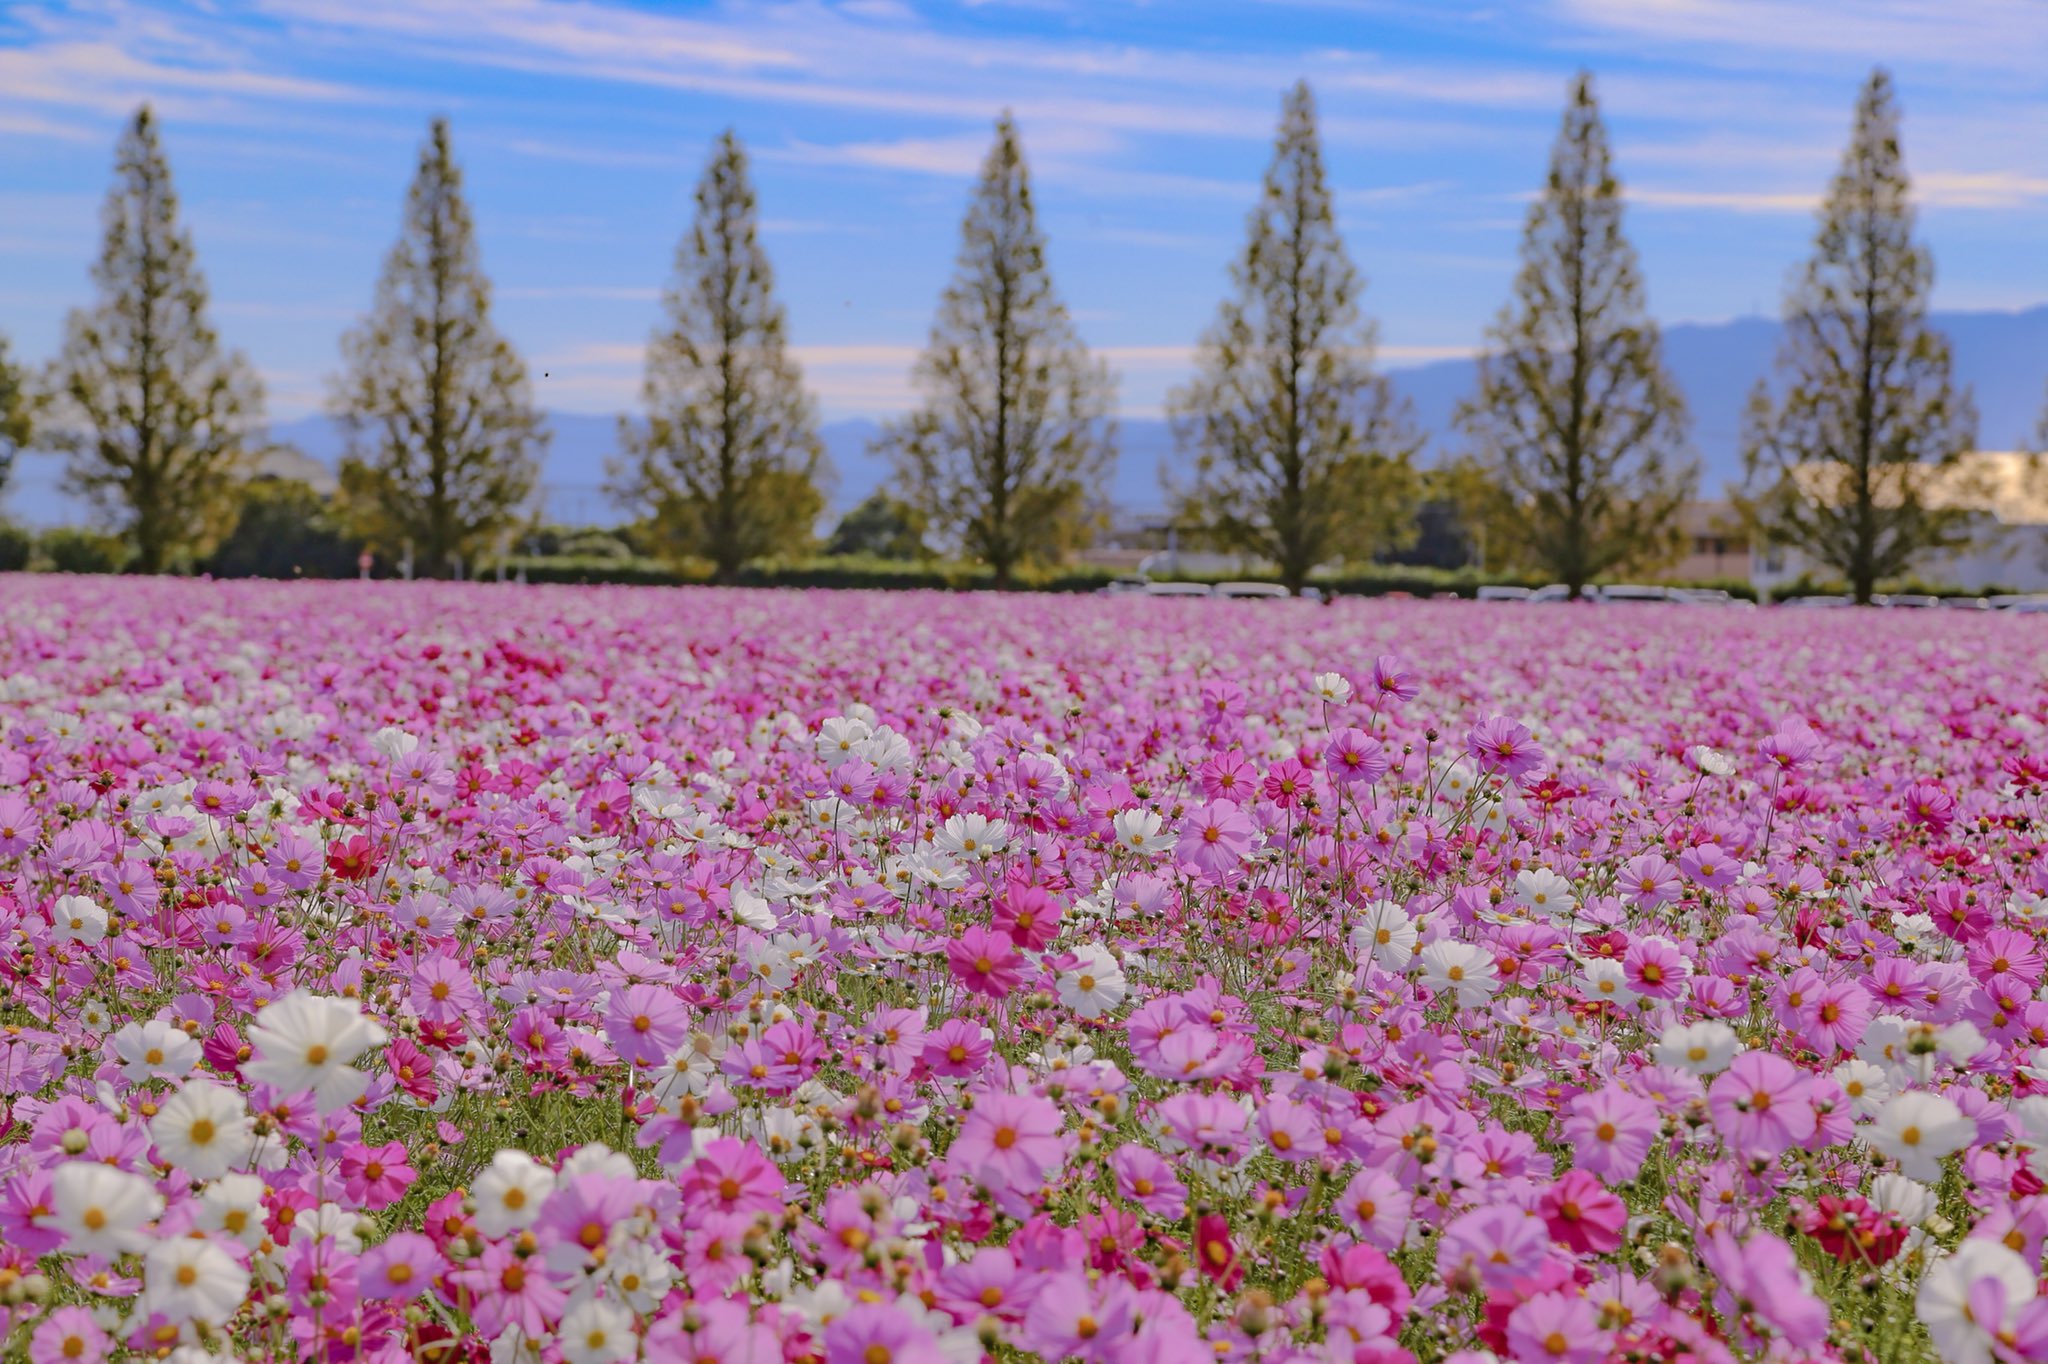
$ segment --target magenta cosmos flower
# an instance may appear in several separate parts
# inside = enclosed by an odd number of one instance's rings
[[[1033,1095],[987,1092],[976,1094],[974,1104],[949,1152],[949,1161],[991,1189],[1022,1193],[1035,1193],[1064,1166],[1067,1157],[1060,1112],[1048,1101]]]
[[[1221,879],[1234,871],[1253,845],[1256,827],[1235,802],[1219,799],[1197,807],[1189,813],[1181,825],[1175,851],[1176,860],[1210,879]]]
[[[1717,1129],[1733,1150],[1742,1155],[1772,1157],[1813,1137],[1818,1120],[1809,1098],[1809,1080],[1793,1063],[1768,1052],[1753,1051],[1740,1054],[1709,1088],[1707,1099]]]

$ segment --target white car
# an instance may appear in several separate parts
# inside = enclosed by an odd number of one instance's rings
[[[1631,585],[1611,585],[1597,589],[1592,598],[1602,604],[1667,604],[1680,599],[1675,597],[1671,589],[1655,586]]]
[[[1476,589],[1475,600],[1482,601],[1499,601],[1528,602],[1534,595],[1531,588],[1509,585],[1482,585]]]
[[[1207,584],[1188,582],[1148,582],[1143,589],[1143,594],[1149,597],[1172,597],[1185,598],[1190,597],[1209,598],[1215,595]]]
[[[1241,599],[1286,599],[1290,595],[1285,587],[1280,584],[1242,581],[1218,583],[1211,594],[1218,598]]]

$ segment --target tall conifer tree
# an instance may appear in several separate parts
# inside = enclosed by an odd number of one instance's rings
[[[5,490],[17,453],[33,440],[35,398],[26,369],[12,361],[8,339],[0,333],[0,492]]]
[[[1225,542],[1273,561],[1289,591],[1299,594],[1315,566],[1336,557],[1366,557],[1410,533],[1419,489],[1411,460],[1422,441],[1406,406],[1371,364],[1376,330],[1357,305],[1363,283],[1337,231],[1309,87],[1301,82],[1286,97],[1273,159],[1249,222],[1247,245],[1230,273],[1236,289],[1203,339],[1196,378],[1171,396],[1169,410],[1177,444],[1194,455],[1197,483],[1184,501],[1187,514],[1220,533]]]
[[[929,343],[914,372],[924,405],[886,428],[876,447],[891,458],[902,492],[937,532],[991,567],[997,588],[1009,587],[1020,564],[1054,558],[1083,537],[1114,461],[1113,380],[1107,368],[1089,356],[1053,286],[1016,127],[1004,114],[966,217],[954,277],[943,294]]]
[[[1946,476],[1975,441],[1975,411],[1969,393],[1954,386],[1949,342],[1927,322],[1932,256],[1913,236],[1914,218],[1890,79],[1881,68],[1872,73],[1859,99],[1852,136],[1821,212],[1816,249],[1787,298],[1778,370],[1787,379],[1781,396],[1759,380],[1745,422],[1744,453],[1754,494],[1745,504],[1761,531],[1770,538],[1793,546],[1846,580],[1857,601],[1868,603],[1878,581],[1906,573],[1920,552],[1956,543],[1966,535],[1966,513],[1929,496],[1931,478]]]
[[[1488,348],[1478,362],[1477,395],[1459,408],[1458,422],[1522,515],[1524,552],[1578,596],[1596,576],[1622,565],[1653,563],[1673,549],[1679,508],[1697,483],[1696,467],[1687,455],[1684,404],[1675,383],[1663,367],[1659,331],[1649,317],[1635,253],[1622,230],[1622,197],[1590,77],[1582,72],[1573,85],[1543,191],[1527,218],[1514,297],[1490,332]]]
[[[543,416],[533,405],[525,366],[490,318],[490,284],[484,274],[445,119],[434,120],[407,198],[401,236],[386,260],[372,311],[342,341],[346,372],[337,380],[330,405],[349,437],[341,478],[345,502],[365,535],[389,553],[410,545],[424,574],[438,576],[491,547],[497,536],[515,525],[536,483],[547,434]]]
[[[50,443],[69,455],[66,487],[90,500],[124,534],[134,571],[157,572],[187,563],[207,550],[232,519],[236,481],[248,472],[253,431],[261,425],[262,386],[240,353],[223,349],[208,319],[208,292],[190,235],[179,222],[176,196],[151,109],[140,108],[117,146],[116,180],[103,208],[104,244],[92,274],[100,296],[91,308],[72,311],[48,384],[59,405]]]
[[[824,460],[815,411],[786,345],[784,311],[774,296],[771,266],[758,238],[755,197],[741,144],[729,129],[720,139],[696,192],[696,220],[678,248],[675,279],[665,297],[666,324],[650,341],[642,396],[649,416],[644,424],[621,419],[622,457],[611,470],[615,496],[652,513],[666,543],[676,552],[710,559],[718,581],[731,581],[749,560],[801,547],[824,503],[816,483]]]

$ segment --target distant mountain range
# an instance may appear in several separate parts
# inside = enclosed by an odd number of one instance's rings
[[[1773,361],[1780,329],[1774,319],[1744,318],[1724,323],[1674,325],[1664,331],[1666,362],[1684,392],[1693,420],[1693,439],[1703,467],[1702,494],[1716,496],[1726,483],[1740,479],[1739,426],[1749,389]],[[2010,449],[2028,439],[2041,413],[2048,374],[2048,304],[2017,312],[1943,312],[1931,320],[1951,337],[1959,379],[1973,387],[1979,413],[1979,446],[1986,449]],[[620,516],[602,494],[605,462],[615,451],[616,419],[612,414],[550,413],[554,436],[543,473],[547,518],[561,524],[608,524]],[[1120,422],[1120,460],[1109,491],[1113,502],[1128,509],[1151,509],[1164,505],[1160,473],[1178,465],[1167,423],[1155,418],[1125,418]],[[1457,403],[1473,391],[1474,364],[1460,358],[1393,371],[1392,380],[1411,400],[1436,453],[1457,448],[1450,420]],[[828,422],[822,432],[835,473],[830,504],[840,511],[854,506],[882,484],[887,466],[867,452],[879,424],[865,419]],[[83,519],[83,511],[57,490],[59,467],[52,455],[23,454],[4,502],[9,515],[34,525]],[[276,424],[272,435],[331,468],[343,448],[340,433],[326,417],[313,416]]]

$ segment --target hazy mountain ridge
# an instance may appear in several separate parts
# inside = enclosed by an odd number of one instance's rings
[[[1702,494],[1711,496],[1740,475],[1739,424],[1750,387],[1770,369],[1781,328],[1773,319],[1751,317],[1718,324],[1679,324],[1664,329],[1665,360],[1684,392],[1693,420],[1693,441],[1702,462]],[[1988,449],[2012,449],[2029,438],[2041,413],[2048,376],[2048,304],[2016,312],[1936,312],[1931,318],[1953,343],[1958,377],[1973,387],[1979,413],[1979,446]],[[619,519],[602,494],[605,463],[616,450],[616,415],[556,411],[549,416],[554,437],[543,469],[548,518],[565,524],[598,524]],[[1168,425],[1157,417],[1120,420],[1120,459],[1109,490],[1113,502],[1133,509],[1162,507],[1161,470],[1179,468]],[[1474,362],[1461,358],[1393,371],[1393,383],[1413,402],[1418,420],[1430,437],[1429,459],[1459,446],[1451,421],[1457,403],[1473,391]],[[880,423],[862,418],[828,422],[822,430],[834,474],[830,505],[844,511],[865,498],[888,477],[886,463],[867,452]],[[4,502],[8,514],[35,525],[83,519],[83,509],[58,491],[60,464],[54,456],[29,454],[21,456]],[[274,424],[271,434],[332,468],[343,448],[340,430],[323,415]]]

